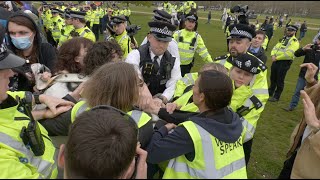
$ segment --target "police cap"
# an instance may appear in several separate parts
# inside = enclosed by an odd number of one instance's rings
[[[298,27],[294,25],[287,25],[286,28],[287,30],[291,30],[296,31],[298,30]]]
[[[248,26],[250,25],[240,24],[233,25],[235,24],[229,26],[230,33],[230,37],[229,35],[228,39],[237,38],[247,38],[251,41],[253,37],[257,36],[256,35],[255,31],[252,27]]]
[[[156,21],[161,21],[166,22],[171,24],[171,20],[172,16],[170,14],[163,10],[157,10],[157,9],[153,11],[154,13],[153,20]]]
[[[161,41],[170,42],[172,40],[173,30],[174,32],[176,28],[177,27],[173,25],[168,23],[162,22],[158,22],[152,21],[154,22],[148,22],[148,24],[150,28],[150,33],[154,35],[157,39]]]
[[[75,18],[84,19],[86,14],[86,12],[78,11],[69,11],[70,13],[71,18]]]
[[[198,20],[198,16],[194,14],[190,14],[190,13],[186,15],[186,19],[189,20],[197,21]]]
[[[235,58],[232,62],[233,66],[238,67],[238,68],[253,74],[258,74],[262,71],[260,70],[264,71],[266,68],[265,64],[259,59],[253,55],[252,55],[248,53],[244,53],[246,54],[242,54]]]
[[[51,8],[51,13],[60,13],[60,10],[56,8]]]
[[[70,19],[71,17],[70,11],[66,10],[64,14],[64,18],[66,19]]]
[[[25,60],[9,52],[8,51],[4,44],[1,44],[0,47],[0,70],[7,69],[15,68],[21,66],[25,64]]]
[[[112,25],[119,24],[126,22],[126,19],[124,15],[119,15],[121,16],[115,16],[111,17],[111,23]]]

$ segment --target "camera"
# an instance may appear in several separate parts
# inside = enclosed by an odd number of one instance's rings
[[[24,126],[21,130],[20,135],[20,136],[27,148],[31,148],[31,149],[35,156],[41,156],[44,154],[45,148],[44,140],[43,139],[39,125],[37,121],[35,121],[31,112],[32,106],[32,100],[27,100],[27,98],[20,99],[18,96],[17,99],[19,102],[19,103],[23,108],[25,113],[30,119],[30,121],[27,127]]]
[[[315,51],[320,50],[320,49],[319,45],[315,43],[316,44],[313,44],[310,48]]]
[[[133,25],[135,24],[128,26],[127,25],[126,30],[128,34],[128,36],[134,36],[141,28],[141,26],[137,25]]]
[[[239,13],[238,18],[239,23],[244,24],[250,25],[249,24],[248,15],[247,13],[249,8],[248,5],[242,5],[244,6],[238,5],[234,6],[230,11],[232,13]]]

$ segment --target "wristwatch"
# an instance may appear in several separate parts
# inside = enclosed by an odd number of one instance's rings
[[[35,93],[33,94],[34,98],[36,104],[42,104],[40,101],[39,96],[41,95],[39,93]]]

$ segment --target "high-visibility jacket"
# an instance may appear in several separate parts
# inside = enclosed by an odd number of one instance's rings
[[[92,10],[88,10],[86,13],[85,18],[86,21],[90,21],[91,23],[91,20]]]
[[[172,6],[170,2],[164,2],[163,5],[163,10],[170,14],[172,13],[172,8],[171,10]]]
[[[180,97],[184,92],[187,87],[195,84],[195,82],[198,77],[198,73],[186,73],[184,77],[178,80],[176,84],[176,88],[174,93],[174,97]]]
[[[276,56],[276,60],[294,60],[295,56],[294,57],[294,52],[299,49],[299,43],[298,39],[294,36],[290,37],[285,37],[279,42],[275,45],[271,52],[271,56]]]
[[[57,176],[57,165],[55,161],[57,153],[58,153],[55,148],[51,141],[45,128],[39,123],[38,123],[43,139],[45,146],[45,150],[43,156],[35,156],[31,149],[27,148],[23,142],[20,136],[21,130],[23,126],[27,127],[30,121],[29,117],[22,113],[18,111],[18,102],[10,107],[2,109],[0,109],[0,167],[1,171],[0,176],[1,179],[35,179],[39,178],[48,179],[50,178],[55,179]],[[25,92],[6,92],[10,96],[7,98],[13,98],[12,100],[13,102],[17,95],[21,98],[25,98]]]
[[[275,22],[273,24],[273,29],[274,31],[277,30],[278,26],[278,24],[279,23]]]
[[[183,179],[192,179],[196,178],[207,179],[233,178],[237,179],[243,178],[247,178],[246,167],[243,148],[242,143],[242,136],[234,143],[227,143],[220,140],[208,132],[203,128],[197,124],[191,121],[187,121],[178,125],[184,126],[188,132],[194,144],[195,152],[195,156],[193,161],[191,162],[183,155],[176,158],[170,160],[167,167],[164,172],[163,179]],[[221,153],[220,147],[229,147],[233,149],[225,153]]]
[[[269,41],[269,39],[267,35],[265,35],[265,37],[264,41],[262,45],[263,49],[266,50],[267,45]]]
[[[96,9],[97,10],[93,10],[91,15],[90,24],[91,28],[94,24],[100,24],[100,18],[101,14],[100,16],[100,10]]]
[[[71,24],[72,25],[68,25],[64,26],[62,30],[61,31],[61,36],[59,42],[58,46],[59,45],[60,46],[65,42],[67,41],[69,36],[71,32],[75,29],[73,25]]]
[[[181,65],[187,65],[193,62],[195,52],[197,52],[205,62],[213,62],[211,56],[208,51],[201,36],[198,32],[193,31],[189,31],[185,29],[181,29],[183,30],[176,31],[173,36],[176,41],[177,41],[178,45]]]
[[[42,13],[41,17],[43,21],[43,25],[48,29],[49,29],[51,21],[52,14],[50,9],[48,10],[43,12],[43,15]]]
[[[130,111],[126,113],[131,116],[138,126],[138,128],[140,128],[148,123],[151,119],[151,117],[147,114],[142,111],[134,110]],[[72,123],[75,121],[76,117],[78,117],[82,112],[87,111],[91,109],[86,103],[85,101],[81,101],[76,104],[75,105],[72,109],[71,114],[71,121]]]
[[[55,17],[50,18],[52,19],[50,26],[49,30],[50,29],[51,30],[53,39],[54,39],[57,43],[60,38],[61,36],[61,31],[63,27],[65,24],[64,20],[59,16],[61,15],[59,15]]]
[[[119,9],[115,9],[112,13],[112,16],[118,16],[120,12],[120,10]]]
[[[120,35],[114,35],[113,37],[117,42],[120,46],[122,50],[123,54],[123,59],[126,59],[127,55],[132,51],[131,44],[131,38],[127,35],[127,31],[125,29],[124,32]]]
[[[77,37],[82,37],[92,40],[94,43],[96,40],[94,33],[86,26],[81,28],[75,29],[69,34],[68,39],[72,39],[72,35],[74,31],[77,35]]]
[[[257,123],[260,117],[260,116],[264,109],[266,104],[269,97],[268,88],[267,74],[267,70],[263,70],[258,74],[254,75],[252,80],[249,84],[250,90],[252,91],[251,96],[247,97],[244,101],[238,101],[240,100],[235,101],[238,97],[236,96],[243,96],[239,93],[241,95],[237,95],[237,93],[234,93],[232,97],[231,103],[238,105],[232,105],[232,109],[236,112],[241,116],[243,121],[242,123],[249,133],[246,134],[246,139],[248,140],[252,139],[256,129]],[[217,59],[216,63],[219,63],[223,65],[230,71],[232,64],[231,65],[232,57],[228,54]],[[235,90],[235,92],[243,90],[239,86],[240,90]],[[243,112],[239,114],[240,111],[243,110]],[[241,107],[241,109],[237,108]]]

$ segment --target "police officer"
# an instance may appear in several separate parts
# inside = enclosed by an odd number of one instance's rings
[[[126,29],[127,25],[127,24],[125,16],[121,15],[122,16],[115,16],[111,17],[111,24],[115,33],[115,34],[113,37],[117,42],[120,46],[123,52],[123,58],[126,58],[131,51],[132,51],[131,44],[131,40],[129,36],[128,37]]]
[[[245,115],[242,116],[243,124],[250,133],[247,133],[247,141],[244,145],[244,150],[246,158],[246,163],[248,163],[250,157],[253,138],[259,118],[264,109],[266,103],[269,97],[268,90],[267,76],[267,72],[266,68],[261,60],[259,60],[262,69],[260,73],[256,74],[254,78],[250,83],[250,91],[252,91],[252,95],[255,98],[248,98],[242,101],[241,106],[243,110],[248,110]],[[250,46],[250,42],[252,38],[256,36],[255,32],[253,28],[247,25],[243,24],[236,24],[230,26],[230,36],[228,37],[229,41],[229,54],[215,58],[215,62],[219,63],[225,66],[229,70],[232,68],[234,59],[243,54],[249,54],[248,49]],[[263,106],[259,106],[260,103]]]
[[[167,50],[169,42],[172,40],[173,31],[177,28],[171,24],[166,23],[157,21],[153,21],[148,23],[150,31],[147,37],[148,39],[148,43],[140,46],[138,50],[134,50],[127,56],[126,62],[133,64],[139,69],[139,73],[143,78],[147,85],[152,95],[153,96],[157,95],[156,97],[164,103],[171,99],[174,93],[176,81],[181,78],[180,66],[180,62],[175,59]]]
[[[172,12],[172,4],[170,2],[166,1],[164,1],[163,5],[163,9],[169,14],[173,13]]]
[[[1,148],[0,167],[2,171],[0,174],[0,178],[5,179],[5,178],[22,179],[45,178],[45,179],[57,177],[57,167],[55,161],[56,158],[55,149],[50,139],[46,130],[40,124],[36,122],[37,127],[37,131],[32,130],[30,134],[25,132],[23,127],[27,127],[30,122],[30,119],[21,108],[21,101],[17,101],[19,98],[24,100],[29,103],[45,103],[51,110],[32,112],[32,114],[35,120],[39,120],[43,115],[54,117],[52,112],[57,112],[58,115],[66,110],[63,106],[73,104],[65,101],[53,99],[45,95],[33,96],[31,92],[8,92],[8,86],[9,78],[13,76],[14,74],[11,68],[15,68],[24,64],[25,60],[13,54],[9,53],[4,45],[0,45],[0,144]],[[44,146],[39,146],[40,142],[39,139],[43,139]],[[60,104],[61,108],[55,108]],[[27,129],[31,130],[31,126]],[[4,41],[2,38],[0,42]]]
[[[96,40],[94,33],[89,29],[89,28],[84,25],[86,24],[85,17],[86,13],[85,12],[77,11],[70,11],[70,15],[72,20],[72,23],[75,29],[72,31],[68,37],[68,39],[71,39],[73,37],[84,37],[93,41],[94,43]]]
[[[68,40],[68,37],[70,34],[74,29],[74,27],[72,23],[72,19],[69,11],[66,11],[64,15],[65,21],[65,25],[61,31],[61,35],[58,46],[59,47],[66,41]]]
[[[95,4],[92,4],[91,7],[92,8],[91,21],[90,25],[91,29],[94,34],[97,41],[99,40],[99,30],[100,20],[101,14],[100,16],[100,11]]]
[[[165,11],[163,10],[154,10],[153,13],[154,11],[153,21],[159,22],[163,22],[167,23],[172,24],[172,20],[171,22],[172,16]],[[167,50],[169,51],[169,53],[175,57],[176,57],[176,60],[180,62],[180,58],[178,45],[177,41],[173,38],[169,43]],[[148,41],[146,36],[141,44],[141,47],[144,43],[145,45]]]
[[[198,16],[193,14],[189,14],[186,16],[185,27],[185,28],[181,30],[175,32],[173,36],[176,41],[177,41],[179,49],[180,59],[181,74],[183,77],[186,73],[190,73],[191,69],[192,68],[194,64],[195,52],[197,52],[201,57],[203,61],[208,62],[212,62],[212,60],[211,56],[208,51],[200,34],[196,31],[196,26],[198,18]]]
[[[274,102],[279,101],[282,92],[284,88],[284,82],[286,74],[290,67],[292,63],[295,56],[294,57],[294,52],[299,49],[299,42],[295,35],[298,29],[299,28],[294,25],[288,25],[286,28],[286,33],[284,37],[275,45],[271,52],[272,60],[271,72],[270,79],[269,95],[270,95],[269,101]]]
[[[50,26],[49,28],[52,33],[52,36],[55,42],[54,46],[56,47],[59,42],[59,40],[61,36],[61,31],[65,23],[63,19],[60,17],[59,13],[62,13],[62,11],[58,9],[52,8],[54,9],[51,9],[52,16]]]

